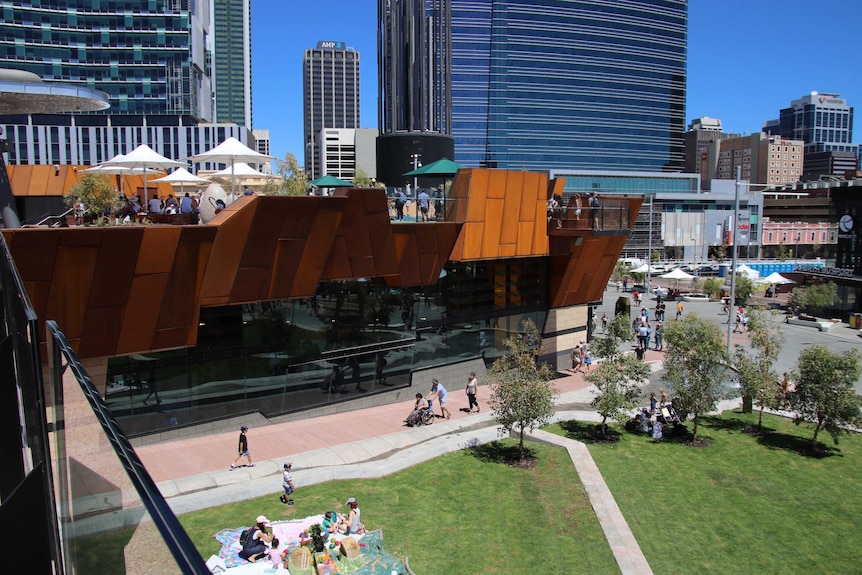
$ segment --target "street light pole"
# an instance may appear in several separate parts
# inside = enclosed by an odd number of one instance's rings
[[[734,204],[732,219],[732,243],[731,248],[732,252],[731,277],[731,286],[727,330],[727,351],[729,355],[733,353],[732,337],[733,315],[735,307],[736,283],[737,249],[737,239],[738,219],[740,196],[740,188],[742,187],[741,176],[741,166],[737,166],[736,173]]]
[[[645,286],[646,298],[648,299],[650,294],[651,268],[652,235],[653,219],[653,204],[655,195],[651,193],[650,198],[649,224],[648,233],[648,239],[647,270]]]

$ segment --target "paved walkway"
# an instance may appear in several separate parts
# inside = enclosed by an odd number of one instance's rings
[[[295,484],[302,486],[342,479],[382,477],[447,453],[500,439],[500,434],[487,402],[488,389],[483,386],[479,390],[481,413],[467,414],[459,411],[459,393],[450,393],[451,420],[438,419],[430,426],[407,428],[402,422],[410,406],[401,403],[324,416],[309,420],[288,422],[250,430],[249,441],[257,465],[228,471],[238,432],[139,447],[137,451],[176,514],[182,514],[201,509],[278,493],[280,489],[283,461],[292,461]],[[579,442],[537,430],[531,434],[533,439],[562,446],[568,450],[622,573],[628,575],[652,574],[651,569],[585,445]],[[593,389],[578,372],[555,381],[558,391],[554,421],[580,420],[598,422],[600,417],[586,406],[593,398]],[[663,354],[650,351],[646,358],[657,369]],[[185,470],[203,466],[204,472],[186,474]]]
[[[418,464],[443,454],[500,438],[487,401],[488,389],[482,385],[479,390],[481,413],[467,414],[458,410],[468,403],[460,390],[451,390],[449,398],[450,420],[437,419],[433,425],[407,429],[402,423],[412,405],[412,400],[250,429],[249,444],[256,465],[229,471],[228,465],[235,455],[238,431],[138,447],[137,452],[175,512],[179,514],[280,492],[282,464],[286,461],[292,461],[296,485],[303,486],[340,479],[381,477]],[[565,446],[571,456],[619,566],[624,574],[651,574],[650,568],[586,447],[578,442],[538,431],[532,434],[535,439]],[[573,420],[598,421],[598,415],[586,406],[593,398],[592,390],[579,373],[555,380],[558,389],[556,421]],[[830,335],[788,325],[785,355],[777,362],[791,368],[790,361],[801,347],[815,343],[828,344],[832,347],[859,348],[856,330],[832,329]],[[717,303],[686,303],[686,312],[695,311],[718,322],[726,321]],[[620,294],[611,289],[605,292],[605,301],[597,310],[598,318],[605,311],[612,315],[613,303]],[[664,354],[650,350],[644,359],[657,370]],[[739,400],[721,403],[720,410],[738,408]],[[748,334],[734,334],[734,343],[745,345]]]

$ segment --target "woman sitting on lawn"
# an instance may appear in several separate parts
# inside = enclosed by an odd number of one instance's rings
[[[355,498],[350,497],[346,502],[350,509],[349,514],[340,521],[338,525],[338,532],[345,535],[350,535],[359,533],[364,531],[360,522],[360,518],[361,512]]]

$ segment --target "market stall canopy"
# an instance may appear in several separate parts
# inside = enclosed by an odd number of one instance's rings
[[[648,273],[651,269],[655,270],[654,266],[653,268],[647,264],[642,264],[642,265],[634,269],[628,271],[630,272],[627,273],[632,273],[641,274]]]
[[[695,276],[687,273],[679,268],[677,268],[667,273],[660,276],[661,278],[668,279],[680,280],[693,279]]]
[[[756,280],[761,275],[758,271],[753,269],[749,267],[743,263],[738,265],[735,269],[735,273],[743,275],[751,280]]]
[[[778,272],[774,272],[768,276],[758,279],[758,283],[775,284],[785,284],[796,283],[796,282],[779,274]]]
[[[341,187],[354,187],[354,183],[343,180],[331,175],[326,175],[322,177],[311,181],[310,180],[309,185],[316,187],[338,188]]]
[[[455,176],[459,169],[465,166],[446,158],[441,159],[410,171],[403,174],[405,176],[445,177]]]

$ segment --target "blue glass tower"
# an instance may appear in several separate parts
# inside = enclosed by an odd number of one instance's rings
[[[662,170],[678,171],[683,168],[686,82],[687,0],[628,0],[624,2],[593,0],[380,0],[382,9],[404,4],[422,5],[428,36],[410,47],[424,46],[426,58],[411,61],[440,63],[446,74],[428,74],[420,77],[431,78],[429,101],[447,101],[428,129],[450,134],[455,138],[456,160],[466,165],[535,170],[566,168],[651,171]],[[387,67],[389,57],[408,44],[382,43],[382,70],[397,76],[397,68]],[[383,90],[381,107],[398,105],[397,90]],[[384,132],[412,129],[408,127],[380,124]],[[446,34],[430,34],[443,27]],[[404,85],[390,80],[389,87]],[[396,29],[389,21],[387,30]]]

